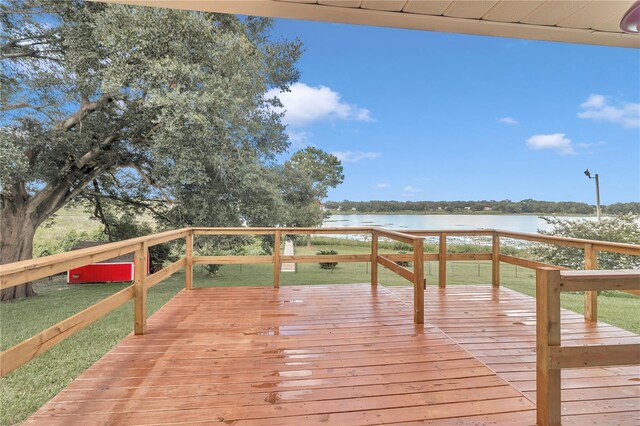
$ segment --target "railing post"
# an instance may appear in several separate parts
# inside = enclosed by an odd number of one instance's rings
[[[446,264],[447,248],[446,233],[441,233],[439,241],[439,288],[445,288],[446,286],[447,275]]]
[[[549,360],[550,348],[560,346],[560,271],[550,268],[537,268],[536,273],[536,383],[537,424],[541,426],[559,426],[561,417],[561,378],[559,369],[551,368]]]
[[[146,331],[146,300],[147,292],[145,283],[145,279],[147,275],[148,255],[148,246],[147,242],[143,242],[138,250],[135,251],[134,256],[134,335],[143,335]]]
[[[424,284],[424,249],[423,247],[424,243],[423,239],[417,239],[413,241],[414,262],[414,266],[413,270],[414,274],[414,323],[419,324],[424,324],[424,297],[425,293]]]
[[[594,322],[597,321],[597,301],[598,291],[584,291],[584,316],[585,320]],[[597,270],[597,251],[593,249],[593,244],[585,244],[584,253],[584,270]]]
[[[378,263],[377,259],[378,255],[378,235],[376,231],[372,231],[371,254],[371,284],[373,288],[377,287],[378,283]]]
[[[281,239],[282,235],[280,230],[275,230],[274,235],[274,252],[273,257],[274,263],[273,280],[273,284],[274,288],[279,288],[279,284],[281,267],[280,253],[281,243]]]
[[[185,290],[192,290],[193,286],[193,232],[192,230],[185,236],[185,248],[186,246],[185,255]]]
[[[495,231],[492,238],[492,286],[496,287],[500,287],[500,236]]]

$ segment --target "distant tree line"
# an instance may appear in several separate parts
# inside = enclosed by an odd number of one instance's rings
[[[529,199],[519,201],[503,200],[499,201],[493,200],[469,201],[383,201],[379,200],[367,201],[328,201],[324,205],[328,210],[346,212],[367,212],[386,213],[409,212],[437,213],[490,212],[516,214],[593,214],[596,206],[585,203],[565,201],[559,202],[544,201]],[[630,203],[617,203],[602,207],[605,214],[640,214],[640,202],[632,202]]]

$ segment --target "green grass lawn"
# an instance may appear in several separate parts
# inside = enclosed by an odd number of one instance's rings
[[[128,302],[98,321],[2,379],[0,398],[1,413],[0,422],[4,425],[19,423],[35,411],[99,358],[132,330],[133,318],[132,302]],[[50,280],[39,281],[36,286],[37,298],[1,303],[0,308],[0,345],[3,350],[74,314],[124,287],[129,284],[99,284],[67,286],[62,275]],[[370,279],[368,263],[339,263],[333,271],[321,269],[317,263],[299,264],[296,273],[281,273],[281,285],[367,283]],[[194,285],[198,287],[229,286],[272,286],[272,265],[224,265],[216,276],[207,276],[203,268],[195,266]],[[640,318],[637,314],[639,297],[618,293],[600,295],[598,308],[600,320],[640,334]],[[448,284],[490,284],[491,262],[448,262]],[[502,285],[532,296],[535,296],[535,276],[533,271],[504,264],[501,269]],[[149,316],[174,296],[185,284],[182,270],[150,290],[148,297]],[[340,254],[362,254],[370,252],[368,247],[355,247],[322,245],[317,247],[296,247],[296,254],[315,254],[318,249],[335,250]],[[580,294],[562,294],[562,306],[582,313],[584,297]],[[410,285],[407,281],[379,266],[379,280],[384,285]],[[425,274],[428,285],[438,285],[438,262],[425,262]],[[386,248],[382,253],[398,252]]]

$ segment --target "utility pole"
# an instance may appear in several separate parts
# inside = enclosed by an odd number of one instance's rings
[[[584,174],[590,179],[595,179],[596,191],[596,209],[597,219],[600,220],[601,218],[600,198],[599,183],[599,175],[597,174],[596,173],[594,177],[592,177],[590,172],[587,168],[584,172]]]

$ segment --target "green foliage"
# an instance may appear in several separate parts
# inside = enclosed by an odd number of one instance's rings
[[[595,211],[595,206],[583,203],[565,201],[561,202],[553,202],[528,199],[519,201],[503,200],[499,201],[493,200],[467,201],[385,201],[377,200],[356,202],[345,200],[341,202],[329,201],[325,203],[325,207],[330,210],[348,213],[354,211],[361,213],[367,212],[384,213],[412,212],[425,213],[469,213],[482,212],[490,214],[500,213],[509,214],[557,214],[580,215],[593,215]],[[619,214],[632,212],[638,214],[640,213],[640,203],[620,203],[605,207],[604,211],[609,214]]]
[[[107,241],[104,235],[100,230],[90,231],[81,231],[71,230],[60,239],[55,239],[39,240],[34,246],[34,257],[41,257],[69,251],[81,241]]]
[[[336,262],[323,262],[319,263],[321,269],[327,269],[331,270],[335,269],[338,263]],[[316,253],[318,255],[337,255],[338,253],[337,251],[333,250],[321,250]]]
[[[398,260],[400,261],[395,261],[396,264],[403,267],[409,267],[411,266],[411,262],[410,261],[406,261]],[[399,254],[406,254],[409,252],[405,251],[400,251]]]
[[[628,214],[612,217],[603,217],[600,221],[584,220],[577,221],[555,218],[543,218],[548,223],[554,226],[551,231],[539,231],[543,234],[594,240],[635,244],[640,244],[640,217]],[[573,269],[584,269],[584,255],[583,250],[577,248],[543,244],[537,244],[531,250],[533,255],[544,262]],[[636,268],[640,267],[640,258],[636,256],[624,255],[615,253],[602,252],[598,254],[598,269],[615,269]]]
[[[628,203],[615,203],[604,207],[604,212],[608,214],[631,214],[640,215],[640,202],[632,202]]]
[[[284,163],[280,177],[284,201],[288,207],[280,223],[287,226],[298,227],[310,227],[319,226],[325,217],[325,213],[320,202],[327,194],[328,189],[336,186],[343,182],[344,178],[341,162],[333,155],[313,147],[308,147],[293,154],[290,160]]]
[[[0,191],[3,218],[15,213],[35,228],[64,205],[80,197],[92,204],[91,213],[102,222],[109,240],[118,240],[150,232],[137,218],[149,214],[161,228],[185,226],[271,226],[284,222],[309,225],[318,225],[319,199],[325,196],[327,189],[342,182],[342,168],[335,157],[314,148],[296,153],[285,166],[275,162],[289,147],[281,115],[272,108],[282,105],[277,98],[264,96],[269,90],[284,91],[300,76],[295,64],[303,50],[300,42],[272,38],[270,19],[208,13],[74,1],[9,0],[3,4],[2,20],[6,38],[2,46],[3,58],[2,95],[11,113],[6,115],[0,139]],[[25,201],[29,205],[21,210],[12,207]]]

